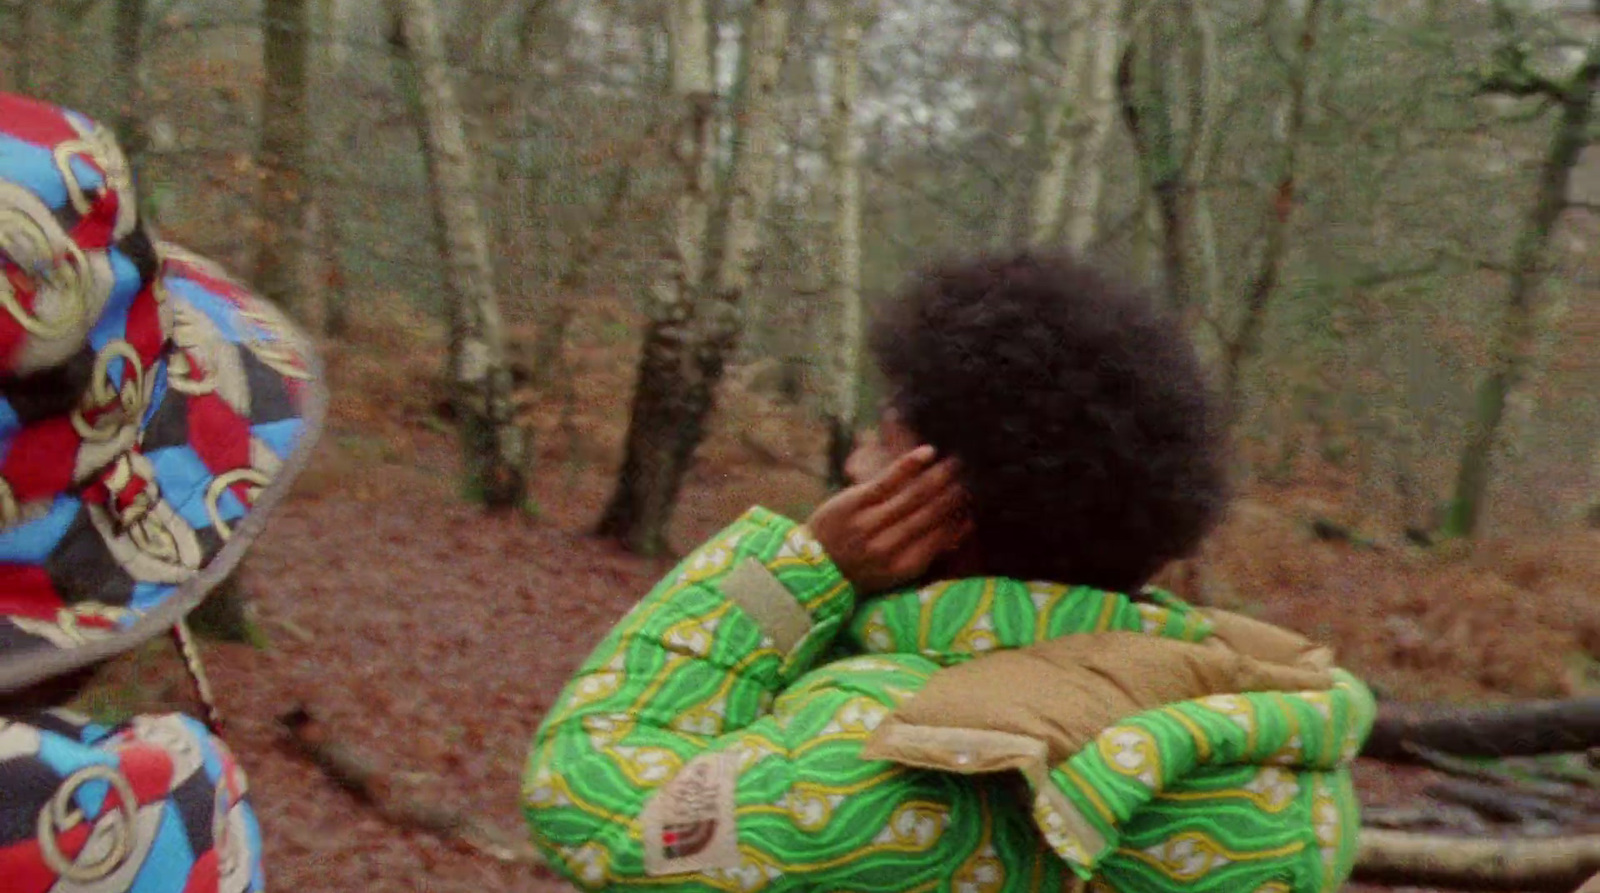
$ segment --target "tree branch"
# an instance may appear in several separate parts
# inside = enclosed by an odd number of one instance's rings
[[[1363,828],[1360,837],[1360,849],[1353,877],[1358,882],[1411,887],[1439,887],[1479,891],[1542,891],[1568,893],[1600,870],[1600,835],[1534,839],[1478,839]]]
[[[1600,696],[1537,702],[1487,709],[1428,710],[1423,712],[1380,710],[1362,755],[1390,762],[1416,762],[1415,746],[1454,756],[1527,756],[1566,752],[1581,752],[1600,745]]]
[[[305,705],[299,705],[278,717],[278,722],[294,751],[314,764],[339,786],[374,808],[386,820],[400,827],[423,831],[505,862],[528,865],[544,864],[540,854],[518,837],[501,833],[472,817],[440,805],[396,795],[394,783],[398,773],[381,771],[354,750],[335,739]]]

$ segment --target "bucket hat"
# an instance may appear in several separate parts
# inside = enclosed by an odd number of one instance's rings
[[[82,114],[12,94],[0,94],[0,695],[98,662],[181,625],[182,618],[234,569],[307,460],[327,404],[312,346],[279,309],[200,256],[158,239],[138,213],[129,165],[109,130]]]

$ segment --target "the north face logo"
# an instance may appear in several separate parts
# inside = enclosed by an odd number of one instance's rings
[[[689,824],[676,824],[665,827],[661,837],[663,855],[669,859],[679,859],[695,855],[703,851],[710,843],[715,835],[717,824],[713,819]]]
[[[718,867],[729,868],[739,865],[734,814],[734,791],[738,761],[736,756],[726,751],[695,757],[649,800],[641,817],[643,822],[646,870],[652,876],[692,872]]]

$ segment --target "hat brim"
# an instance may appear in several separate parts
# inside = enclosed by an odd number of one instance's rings
[[[8,556],[8,580],[0,584],[0,694],[110,658],[170,629],[236,568],[307,462],[324,423],[328,399],[314,345],[276,308],[235,281],[214,264],[173,245],[162,245],[163,267],[159,288],[171,317],[172,348],[147,382],[149,400],[135,444],[122,456],[124,493],[146,491],[156,498],[135,524],[119,523],[104,501],[81,490],[58,495],[49,505],[35,506],[30,519],[0,533],[0,555]]]

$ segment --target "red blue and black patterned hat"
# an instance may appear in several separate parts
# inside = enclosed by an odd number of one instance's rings
[[[174,627],[235,565],[306,460],[326,405],[312,348],[278,310],[202,259],[156,239],[138,217],[129,167],[109,131],[80,114],[13,95],[0,94],[0,695],[104,659]]]

